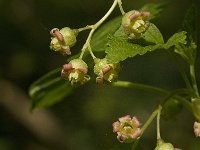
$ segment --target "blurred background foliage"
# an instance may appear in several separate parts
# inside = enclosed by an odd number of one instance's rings
[[[49,45],[50,39],[49,30],[55,27],[61,28],[65,26],[76,28],[95,23],[102,17],[112,4],[113,0],[25,0],[0,0],[0,74],[0,150],[130,150],[131,145],[119,143],[116,139],[116,135],[112,134],[112,124],[118,118],[127,114],[136,115],[144,123],[158,103],[162,101],[164,97],[153,94],[135,90],[122,89],[109,86],[101,86],[91,83],[85,85],[78,88],[61,102],[47,109],[40,109],[30,112],[31,100],[28,96],[28,89],[31,83],[46,73],[61,66],[66,62],[66,58],[50,50]],[[155,51],[144,56],[129,59],[122,64],[122,70],[120,74],[120,79],[149,84],[169,89],[184,87],[184,84],[179,73],[170,56],[164,51]],[[185,110],[174,120],[162,120],[162,135],[165,140],[171,142],[177,147],[187,150],[199,150],[200,144],[199,139],[195,139],[193,132],[194,117]],[[185,14],[192,2],[189,0],[165,0],[167,5],[162,15],[154,21],[166,38],[167,38],[179,29]],[[139,150],[150,150],[154,149],[156,142],[155,121],[145,133],[138,147]],[[155,0],[142,0],[138,1],[128,0],[123,0],[123,5],[125,10],[138,9],[145,4],[151,2],[156,3],[161,1]],[[73,51],[74,54],[78,52],[83,44],[88,32],[79,34],[77,47]],[[120,15],[120,11],[116,9],[110,18]]]

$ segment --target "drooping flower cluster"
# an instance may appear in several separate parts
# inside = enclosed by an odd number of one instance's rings
[[[140,12],[135,10],[131,10],[133,11],[130,11],[123,16],[122,21],[122,26],[124,30],[125,34],[127,34],[128,35],[130,39],[136,39],[140,37],[142,33],[146,31],[149,25],[149,23],[148,19],[150,15],[150,13],[148,12]]]
[[[137,118],[135,117],[132,118],[128,115],[120,118],[119,117],[119,121],[113,123],[113,132],[116,133],[117,133],[117,138],[120,142],[129,143],[133,142],[135,140],[141,136],[142,132],[140,128],[141,124]]]

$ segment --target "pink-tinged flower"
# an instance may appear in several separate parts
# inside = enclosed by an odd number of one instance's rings
[[[130,115],[126,115],[126,116],[119,118],[119,121],[113,123],[113,132],[116,133],[117,133],[117,138],[120,142],[129,143],[133,142],[135,140],[139,137],[141,136],[142,132],[140,128],[141,125],[139,121],[136,117],[131,118]]]
[[[81,85],[89,81],[91,76],[87,75],[88,70],[88,66],[87,65],[83,60],[79,59],[74,59],[72,60],[67,64],[63,65],[63,69],[62,70],[61,75],[64,79],[69,81],[72,85]]]
[[[140,37],[142,33],[146,31],[149,25],[149,21],[148,21],[150,14],[150,12],[141,12],[134,10],[128,12],[123,16],[122,21],[122,26],[124,30],[125,34],[127,34],[128,35],[130,39],[136,39]]]
[[[200,137],[200,123],[199,122],[195,122],[193,128],[194,126],[194,132],[196,137]]]
[[[76,41],[76,37],[78,34],[78,30],[74,29],[70,29],[69,27],[65,27],[60,30],[57,28],[52,29],[50,33],[52,36],[51,40],[50,47],[52,50],[61,52],[64,55],[71,55],[71,53],[70,48],[74,46],[77,40]]]
[[[117,80],[118,76],[118,73],[120,69],[120,67],[119,63],[113,64],[108,63],[107,59],[105,58],[101,59],[97,58],[93,61],[95,61],[94,72],[97,76],[96,81],[97,84],[102,84],[106,82],[111,83]]]

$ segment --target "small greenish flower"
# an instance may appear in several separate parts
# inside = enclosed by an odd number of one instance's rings
[[[139,121],[136,117],[131,118],[128,114],[127,116],[126,116],[119,118],[119,121],[113,123],[113,132],[116,133],[117,133],[117,138],[120,142],[125,143],[130,143],[137,139],[137,138],[141,136],[142,132],[140,128],[141,125]]]
[[[112,64],[108,63],[106,58],[102,59],[97,58],[94,60],[95,64],[94,68],[94,72],[98,77],[96,78],[96,82],[99,84],[104,83],[104,81],[106,81],[110,83],[115,81],[118,77],[118,74],[120,66],[117,62],[117,64]]]
[[[50,48],[54,50],[54,51],[58,51],[65,55],[70,55],[71,53],[70,48],[75,45],[76,41],[76,37],[78,34],[78,30],[74,29],[70,29],[69,27],[65,27],[60,30],[56,28],[52,29],[50,33],[53,37],[51,39]]]
[[[178,148],[174,148],[174,146],[170,143],[165,143],[162,139],[158,139],[157,141],[157,145],[155,149],[156,150],[182,150]]]
[[[69,81],[72,85],[81,85],[89,81],[91,76],[87,75],[88,69],[88,67],[86,63],[81,59],[74,59],[72,60],[67,64],[63,65],[63,69],[62,70],[61,75],[64,79]]]
[[[194,132],[196,137],[200,137],[200,123],[199,122],[195,122],[193,128],[194,128]]]
[[[148,12],[140,12],[135,10],[131,10],[133,11],[130,11],[123,16],[122,21],[122,26],[124,30],[125,34],[127,34],[128,35],[130,39],[136,39],[140,37],[142,33],[146,31],[149,25],[149,23],[148,19],[150,15],[150,13]]]

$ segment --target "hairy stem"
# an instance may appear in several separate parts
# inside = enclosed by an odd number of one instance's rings
[[[125,13],[125,12],[122,6],[122,2],[123,1],[119,0],[118,1],[119,8],[123,16]]]

